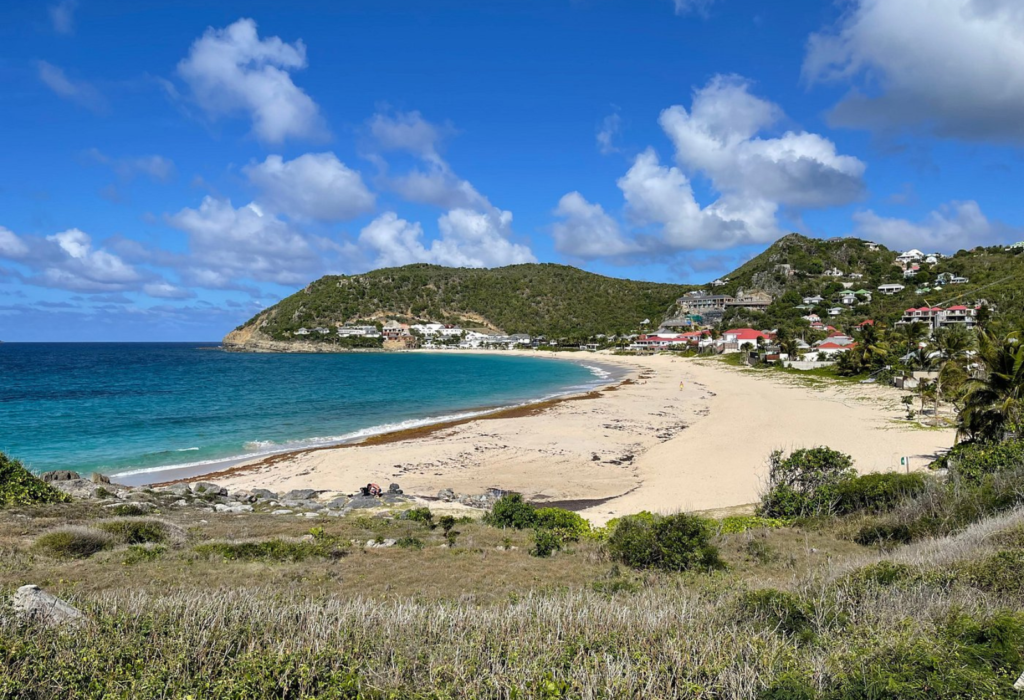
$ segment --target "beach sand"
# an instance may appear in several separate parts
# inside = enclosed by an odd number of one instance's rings
[[[914,428],[900,422],[902,392],[888,387],[820,381],[806,382],[786,374],[736,368],[715,359],[688,359],[664,355],[631,357],[596,354],[593,360],[630,369],[628,381],[574,400],[556,402],[537,409],[514,412],[357,445],[309,450],[260,460],[208,478],[233,489],[262,487],[279,491],[306,488],[351,492],[368,483],[399,483],[406,493],[430,497],[446,487],[469,495],[496,488],[518,491],[538,502],[584,501],[582,514],[599,524],[618,516],[645,510],[660,512],[719,509],[756,502],[765,477],[765,459],[772,450],[825,445],[852,455],[859,472],[901,470],[900,457],[910,457],[910,469],[923,469],[934,456],[953,445],[954,431]]]

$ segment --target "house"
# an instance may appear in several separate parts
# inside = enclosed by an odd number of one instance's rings
[[[727,277],[726,279],[717,279],[713,280],[710,284],[714,287],[718,287],[726,285],[728,281]]]
[[[685,334],[668,334],[658,335],[641,335],[630,345],[630,349],[639,350],[657,350],[690,345],[692,339]]]
[[[425,323],[423,324],[415,324],[410,326],[410,331],[414,331],[425,337],[432,337],[439,334],[444,329],[444,325],[440,323]]]
[[[878,291],[883,294],[891,296],[903,291],[906,287],[903,285],[890,283],[888,284],[884,284],[878,287]]]
[[[912,249],[897,256],[896,261],[898,263],[904,264],[924,259],[925,255],[920,251],[916,249]]]
[[[938,263],[938,257],[934,254],[926,257],[924,262],[930,265],[934,265]]]
[[[407,324],[403,324],[393,320],[388,320],[383,326],[382,334],[386,340],[396,340],[405,336],[410,336],[409,327]]]
[[[747,293],[740,292],[736,298],[725,302],[726,308],[742,308],[750,310],[764,310],[771,304],[773,297],[765,292],[755,291]]]
[[[840,303],[847,305],[853,305],[859,302],[856,294],[851,292],[847,292],[840,295]]]
[[[960,276],[953,276],[950,280],[950,284],[965,284],[969,283],[969,278]]]
[[[829,317],[835,317],[841,315],[844,311],[844,309],[840,307],[833,307],[828,310]]]
[[[920,271],[920,265],[914,264],[909,266],[904,270],[903,275],[905,279],[910,279],[916,276]]]
[[[919,308],[911,308],[906,310],[900,320],[895,323],[898,325],[905,325],[917,322],[933,325],[938,314],[943,311],[940,307],[923,307]]]
[[[821,318],[816,314],[811,313],[802,317],[802,318],[812,324],[821,322]]]
[[[863,274],[854,272],[847,275],[850,279],[861,279],[863,278]]]
[[[856,325],[856,328],[862,329],[868,326],[875,326],[875,321],[871,319],[868,319]]]
[[[843,345],[833,342],[824,342],[812,350],[812,353],[819,353],[831,357],[843,352],[851,350],[856,344]]]
[[[378,337],[381,335],[377,330],[376,326],[349,326],[346,325],[337,327],[337,334],[341,337]]]
[[[724,352],[737,351],[745,348],[752,349],[757,347],[758,341],[767,342],[775,338],[774,333],[766,331],[760,331],[749,328],[742,328],[738,329],[732,329],[722,333],[722,346]]]
[[[879,250],[879,244],[869,242],[867,245],[868,250],[874,252]]]
[[[711,295],[703,293],[691,293],[677,300],[677,304],[682,311],[690,313],[695,313],[700,314],[706,311],[713,310],[724,310],[729,302],[734,302],[734,297],[727,295]]]
[[[938,314],[934,321],[937,328],[950,327],[956,325],[962,325],[972,329],[977,323],[977,308],[961,305],[952,306]]]
[[[841,277],[845,274],[837,268],[833,267],[823,272],[823,276],[837,278]]]
[[[801,300],[803,304],[813,306],[821,303],[825,300],[823,297],[816,295],[815,296],[805,297]]]

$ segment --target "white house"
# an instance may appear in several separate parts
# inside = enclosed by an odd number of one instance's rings
[[[969,283],[969,278],[960,276],[955,276],[950,279],[950,284],[965,284]]]
[[[819,304],[824,301],[823,297],[816,295],[814,296],[806,297],[802,299],[803,304],[812,306]]]
[[[379,337],[380,333],[377,330],[376,326],[339,326],[336,331],[340,337]]]
[[[845,274],[837,268],[834,267],[825,271],[822,275],[829,277],[834,277],[836,278],[841,277]]]
[[[802,317],[802,318],[810,323],[821,323],[821,318],[816,314],[811,313]]]
[[[830,317],[835,317],[841,315],[844,311],[844,309],[840,307],[831,307],[828,311]]]
[[[883,294],[888,295],[893,295],[899,293],[905,289],[904,285],[890,283],[888,284],[884,284],[878,287],[878,291]]]
[[[924,253],[916,249],[912,249],[902,253],[895,259],[898,263],[906,263],[914,261],[919,261],[925,258]]]
[[[859,302],[855,293],[849,292],[851,293],[844,293],[840,296],[840,300],[842,304],[849,305],[853,305]]]

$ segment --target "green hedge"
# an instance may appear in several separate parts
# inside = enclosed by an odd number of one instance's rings
[[[12,459],[0,451],[0,507],[4,507],[45,503],[62,503],[71,501],[69,496],[47,484],[30,473],[18,460]]]

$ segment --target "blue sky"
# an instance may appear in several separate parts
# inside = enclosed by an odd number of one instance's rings
[[[704,282],[727,272],[789,231],[823,237],[857,235],[894,247],[949,251],[1024,238],[1020,207],[1024,114],[1024,6],[1016,0],[845,0],[841,2],[724,0],[348,1],[295,3],[66,0],[4,3],[0,13],[0,340],[212,340],[317,276],[416,262],[488,267],[521,262],[563,262],[604,274],[661,281]]]

